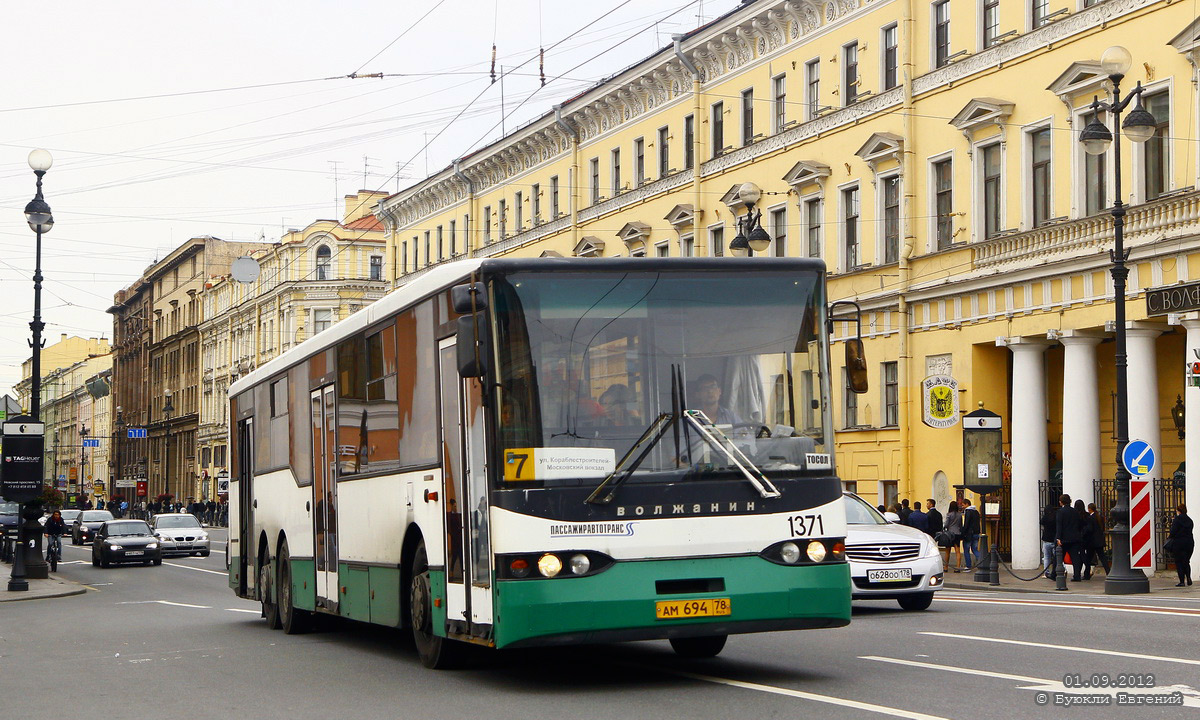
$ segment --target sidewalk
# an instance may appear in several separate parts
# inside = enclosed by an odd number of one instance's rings
[[[973,582],[974,571],[961,573],[946,572],[944,585],[946,589],[967,590],[987,590],[1011,592],[1040,593],[1051,593],[1063,596],[1074,594],[1104,594],[1105,573],[1101,572],[1093,575],[1092,580],[1070,581],[1070,570],[1068,570],[1067,591],[1057,591],[1055,581],[1039,576],[1037,580],[1027,581],[1017,580],[1001,566],[999,574],[1000,586],[993,586],[986,582]],[[1191,586],[1180,588],[1174,586],[1179,580],[1172,570],[1170,573],[1160,572],[1150,579],[1150,595],[1177,596],[1200,599],[1200,580]],[[1013,570],[1016,574],[1025,577],[1033,576],[1034,570]]]
[[[33,579],[27,580],[29,587],[28,591],[7,591],[8,580],[11,576],[11,566],[7,564],[0,564],[0,602],[6,602],[63,597],[83,594],[87,591],[86,587],[77,583],[57,578],[52,574],[49,579]]]

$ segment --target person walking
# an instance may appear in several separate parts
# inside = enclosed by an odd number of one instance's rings
[[[1167,548],[1175,560],[1176,570],[1179,581],[1175,587],[1192,586],[1190,560],[1195,548],[1193,531],[1194,527],[1193,521],[1187,514],[1186,504],[1180,503],[1176,508],[1176,515],[1172,522],[1168,537]]]
[[[1056,545],[1062,547],[1065,554],[1070,556],[1073,576],[1072,580],[1076,582],[1080,581],[1083,564],[1081,556],[1083,552],[1081,521],[1077,512],[1071,505],[1070,495],[1065,493],[1060,496],[1060,506],[1056,513],[1056,528],[1055,535]]]
[[[1110,572],[1110,563],[1105,552],[1105,531],[1104,526],[1095,503],[1088,503],[1088,520],[1091,524],[1092,542],[1090,546],[1090,551],[1095,556],[1088,559],[1093,568],[1098,565],[1104,568],[1106,575]]]
[[[1042,561],[1045,569],[1044,576],[1048,579],[1052,580],[1056,579],[1056,567],[1054,550],[1056,543],[1056,509],[1053,504],[1046,504],[1041,520]]]
[[[962,530],[962,518],[957,502],[951,501],[948,506],[943,529],[949,536],[949,544],[945,546],[944,566],[949,567],[955,572],[961,572],[963,563],[961,550]],[[957,557],[955,564],[951,566],[950,559],[952,550]]]
[[[1082,557],[1079,561],[1083,566],[1083,580],[1090,580],[1092,576],[1092,557],[1095,538],[1091,518],[1088,514],[1082,499],[1076,499],[1073,508],[1079,517],[1081,540],[1080,542]]]
[[[932,536],[934,536],[943,529],[943,517],[940,511],[935,508],[935,499],[927,499],[926,509],[928,533]]]
[[[907,524],[908,518],[912,511],[909,500],[906,498],[902,500],[900,505],[896,510],[902,524]]]
[[[909,515],[906,524],[925,533],[928,533],[928,517],[926,513],[921,511],[921,504],[918,500],[913,503],[913,510]]]
[[[902,519],[898,513],[898,508],[894,503],[893,505],[889,505],[883,513],[884,518],[890,522],[900,524]]]
[[[978,547],[979,538],[981,533],[981,522],[979,512],[973,507],[970,499],[964,498],[960,506],[960,511],[962,515],[963,533],[963,539],[962,543],[967,567],[974,567],[981,559]]]

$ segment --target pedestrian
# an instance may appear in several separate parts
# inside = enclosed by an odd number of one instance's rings
[[[1056,579],[1055,544],[1056,518],[1056,507],[1052,504],[1047,504],[1040,521],[1041,529],[1042,553],[1042,560],[1044,568],[1044,576],[1048,579],[1052,580]]]
[[[1070,556],[1070,560],[1073,575],[1072,580],[1076,582],[1080,581],[1083,566],[1082,555],[1083,551],[1081,521],[1078,514],[1071,505],[1070,495],[1065,493],[1060,496],[1060,506],[1056,513],[1056,528],[1055,535],[1056,545],[1062,547],[1065,554]]]
[[[935,508],[935,499],[927,499],[926,509],[928,533],[932,536],[934,536],[943,529],[943,517],[940,511]]]
[[[960,545],[962,538],[962,517],[957,502],[951,501],[948,506],[943,528],[949,537],[949,544],[945,546],[944,566],[952,568],[953,572],[961,572],[962,566],[962,554]],[[957,557],[956,563],[951,566],[950,557],[952,551]]]
[[[887,512],[887,508],[883,504],[879,504],[878,506],[877,504],[877,509],[880,514],[883,514]]]
[[[1081,549],[1082,557],[1079,561],[1084,566],[1083,579],[1090,580],[1092,575],[1092,557],[1095,540],[1092,521],[1086,510],[1082,499],[1076,499],[1073,506],[1076,513],[1079,517],[1081,540]]]
[[[1163,547],[1171,553],[1175,561],[1177,575],[1179,580],[1175,587],[1192,586],[1190,560],[1195,548],[1193,531],[1194,527],[1193,521],[1187,514],[1187,509],[1185,503],[1180,503],[1176,508],[1177,515],[1173,518],[1166,545]]]
[[[96,504],[96,509],[101,510],[105,509],[105,502],[103,498],[98,498]]]
[[[906,524],[923,532],[928,533],[928,517],[926,513],[921,511],[921,504],[918,500],[913,503],[913,510],[909,515]]]
[[[898,511],[898,506],[894,504],[888,506],[886,510],[883,514],[885,519],[893,523],[900,523],[901,521]]]
[[[907,520],[912,510],[911,511],[909,500],[906,498],[902,500],[900,505],[897,509],[897,514],[899,515],[901,523],[907,524]]]
[[[1095,503],[1088,503],[1088,521],[1091,525],[1091,538],[1090,551],[1092,555],[1089,559],[1089,563],[1093,568],[1098,565],[1104,568],[1106,575],[1110,572],[1110,564],[1105,551],[1105,533],[1104,526]]]
[[[974,567],[981,559],[978,547],[981,530],[981,524],[979,512],[973,507],[970,499],[964,498],[960,506],[960,511],[962,515],[963,531],[963,548],[966,558],[967,567]]]

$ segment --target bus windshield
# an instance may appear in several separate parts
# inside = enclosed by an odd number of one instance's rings
[[[594,485],[621,467],[630,482],[663,482],[740,474],[738,455],[766,474],[831,473],[823,404],[821,366],[827,350],[823,327],[825,309],[820,274],[809,269],[733,273],[693,271],[607,273],[517,272],[496,279],[493,287],[501,447],[504,481]],[[738,451],[707,437],[682,416],[702,417]]]

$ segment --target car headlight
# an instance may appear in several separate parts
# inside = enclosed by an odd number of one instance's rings
[[[824,543],[814,540],[809,543],[806,551],[809,558],[814,562],[821,562],[825,559],[827,551]]]
[[[155,549],[159,546],[158,545],[157,543],[150,543],[146,545],[147,549]]]
[[[555,555],[547,553],[538,560],[538,567],[539,571],[544,577],[551,578],[557,576],[562,569],[562,561]]]
[[[110,544],[109,548],[113,551],[117,551],[121,549],[122,546],[114,544]]]
[[[203,541],[208,539],[208,537],[206,533],[202,532],[198,535],[198,540]]]
[[[931,541],[923,541],[921,557],[926,558],[935,557],[940,555],[938,546]]]

